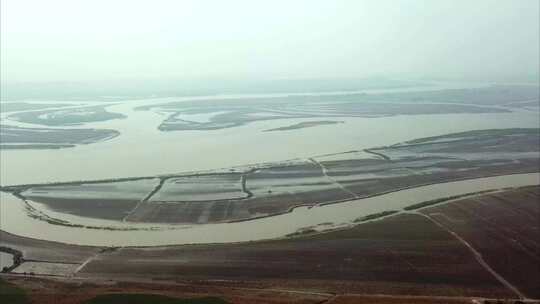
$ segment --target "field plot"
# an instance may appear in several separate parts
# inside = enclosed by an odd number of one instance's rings
[[[38,262],[31,261],[23,263],[11,272],[23,274],[49,275],[54,276],[68,276],[75,272],[79,264],[62,263],[46,262]]]
[[[457,234],[479,252],[487,264],[524,294],[529,297],[540,298],[540,226],[540,187],[536,186],[485,195],[469,199],[464,199],[435,207],[427,208],[421,211],[449,230]]]
[[[204,223],[243,220],[286,212],[295,206],[304,205],[312,205],[332,200],[339,200],[353,198],[351,194],[342,189],[331,180],[324,176],[319,166],[307,161],[290,165],[256,169],[242,174],[221,174],[207,175],[200,177],[187,177],[167,179],[163,186],[149,201],[139,205],[137,209],[126,219],[132,221],[170,223]],[[217,185],[222,182],[222,186]]]
[[[512,295],[478,264],[471,253],[448,233],[421,216],[415,215],[400,215],[376,222],[362,224],[352,229],[287,240],[224,245],[201,245],[143,248],[123,248],[110,255],[103,256],[88,263],[79,275],[93,277],[116,277],[197,280],[222,280],[262,282],[289,289],[322,288],[328,292],[405,294],[456,295],[503,297]]]
[[[51,242],[18,236],[1,231],[0,232],[0,246],[11,248],[21,252],[24,258],[28,260],[33,260],[72,263],[82,263],[89,258],[99,252],[102,248],[96,247],[68,245],[67,244]]]
[[[160,223],[203,224],[213,222],[223,221],[223,219],[232,217],[233,212],[238,212],[233,209],[233,203],[224,201],[207,201],[205,202],[142,202],[126,219],[126,221],[133,222]]]
[[[538,171],[539,161],[533,158],[514,160],[472,161],[452,160],[441,158],[418,158],[409,160],[386,161],[380,160],[353,160],[334,162],[320,162],[327,170],[327,174],[345,188],[359,197],[366,197],[396,190],[430,184],[440,183],[457,180],[476,178],[486,176],[533,172]],[[363,166],[369,163],[371,166]]]
[[[121,220],[142,200],[158,185],[160,179],[146,179],[118,182],[96,183],[76,183],[65,185],[36,186],[19,193],[31,203],[36,202],[44,205],[48,208],[55,211],[82,216],[106,219],[112,219]]]
[[[253,198],[246,202],[246,206],[252,214],[267,214],[284,212],[294,206],[301,205],[313,205],[329,201],[349,199],[353,197],[349,192],[345,191],[337,184],[332,180],[325,176],[321,168],[318,164],[311,162],[304,162],[293,165],[280,167],[263,168],[248,175],[246,185],[247,189],[253,193]]]
[[[472,160],[479,159],[500,159],[508,157],[509,153],[523,153],[523,156],[530,155],[531,152],[538,152],[540,148],[538,140],[540,133],[539,129],[529,128],[518,128],[516,129],[504,129],[478,130],[417,139],[397,144],[387,147],[370,149],[373,151],[382,153],[393,159],[405,158],[415,156],[419,154],[428,155],[445,155],[446,157]],[[518,159],[522,154],[513,154]]]
[[[135,248],[120,249],[117,253],[92,261],[83,270],[83,276],[140,277],[153,277],[162,279],[181,278],[185,280],[222,280],[235,282],[247,280],[299,289],[323,287],[325,291],[355,293],[460,296],[484,296],[490,298],[516,298],[520,296],[502,282],[500,278],[509,282],[526,297],[539,298],[537,288],[540,276],[539,251],[540,185],[509,190],[458,200],[421,210],[423,215],[412,213],[396,215],[378,221],[361,224],[350,229],[298,237],[286,240],[267,241],[244,244],[176,246],[139,249]],[[493,268],[500,277],[496,277],[487,267]],[[486,264],[478,262],[482,257]],[[478,257],[473,250],[482,255]]]
[[[242,174],[238,173],[232,173],[228,174],[214,174],[168,178],[163,184],[162,188],[149,200],[152,202],[174,202],[187,201],[191,202],[202,201],[228,200],[245,198],[248,194],[243,191],[242,180]]]
[[[157,188],[157,192],[139,205],[126,219],[127,221],[138,222],[181,223],[200,223],[217,222],[247,215],[242,213],[242,210],[235,210],[235,202],[248,197],[249,193],[244,190],[245,180],[244,174],[238,173],[227,173],[225,174],[209,174],[167,178],[162,181],[161,187]]]
[[[537,171],[540,166],[539,158],[540,154],[538,140],[540,135],[538,129],[505,129],[503,130],[485,130],[465,132],[430,138],[420,139],[385,147],[366,150],[379,158],[366,159],[362,158],[354,159],[354,154],[348,154],[352,159],[328,160],[321,159],[321,165],[325,167],[329,176],[360,197],[363,197],[393,190],[433,183],[484,176]]]

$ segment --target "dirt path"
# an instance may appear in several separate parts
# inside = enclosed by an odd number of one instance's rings
[[[349,194],[355,199],[361,198],[357,195],[357,194],[351,191],[342,185],[336,180],[330,176],[328,175],[326,167],[319,162],[313,158],[310,158],[307,160],[318,166],[321,168],[321,171],[324,176],[325,177],[345,192]]]
[[[503,277],[494,270],[490,265],[486,263],[481,254],[481,253],[476,250],[473,246],[460,236],[456,233],[445,226],[441,223],[436,220],[432,217],[428,215],[417,212],[415,213],[426,218],[442,229],[446,231],[452,235],[460,242],[468,248],[473,254],[476,260],[479,262],[481,266],[494,276],[498,281],[517,295],[520,299],[524,300],[528,299],[517,287],[513,285],[509,282]]]
[[[364,152],[372,154],[385,160],[390,161],[391,161],[390,157],[389,157],[386,155],[381,153],[375,152],[369,149],[364,149]]]
[[[101,253],[96,253],[96,254],[92,256],[87,259],[81,264],[77,267],[71,275],[71,277],[75,276],[78,272],[82,270],[86,265],[97,258],[100,254]]]
[[[141,204],[145,203],[162,188],[165,182],[168,178],[166,177],[160,177],[159,183],[156,186],[152,191],[148,193],[148,195],[138,202],[138,203],[133,209],[128,212],[126,216],[122,219],[122,222],[126,222],[129,217],[138,209]]]

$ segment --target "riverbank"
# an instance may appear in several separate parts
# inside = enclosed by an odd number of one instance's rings
[[[538,298],[535,277],[538,262],[522,248],[534,248],[539,232],[535,219],[540,215],[540,186],[529,186],[467,196],[418,209],[362,222],[350,228],[277,240],[268,240],[235,244],[210,244],[144,247],[85,247],[34,240],[1,232],[1,240],[20,251],[24,245],[26,254],[32,254],[34,259],[52,262],[65,261],[78,264],[72,275],[56,276],[56,280],[81,284],[83,289],[99,283],[118,291],[139,284],[151,286],[163,284],[176,290],[188,290],[195,295],[207,294],[228,298],[236,291],[270,293],[274,299],[279,298],[279,291],[306,296],[317,294],[354,299],[360,296],[382,295],[399,298],[405,294],[413,297],[438,298],[439,303],[444,296],[446,301],[496,299]],[[47,276],[36,275],[16,275],[14,280],[40,280]],[[510,256],[509,263],[500,260],[501,255]],[[506,283],[501,285],[501,277]]]

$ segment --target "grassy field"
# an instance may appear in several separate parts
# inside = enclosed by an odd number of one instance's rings
[[[24,291],[20,288],[14,285],[7,282],[0,278],[0,299],[2,303],[17,304],[25,304],[30,302]]]
[[[156,304],[228,304],[223,300],[218,298],[212,297],[208,297],[188,299],[178,299],[160,295],[144,294],[108,294],[104,295],[100,295],[83,303],[88,304]]]

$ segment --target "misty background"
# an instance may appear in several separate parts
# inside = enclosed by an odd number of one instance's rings
[[[485,81],[492,82],[538,82],[539,76],[540,0],[463,0],[443,1],[421,0],[338,0],[329,1],[297,0],[248,1],[174,0],[92,0],[1,0],[1,69],[2,99],[45,96],[68,97],[78,94],[195,94],[224,92],[338,90],[347,90],[401,85],[394,79],[419,81],[428,80]]]

